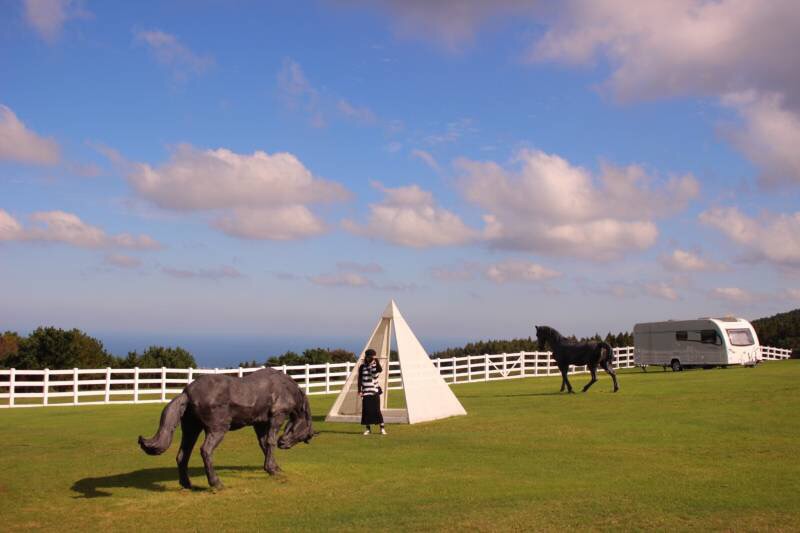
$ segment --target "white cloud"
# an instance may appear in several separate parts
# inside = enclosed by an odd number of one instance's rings
[[[412,156],[422,161],[429,167],[433,170],[437,172],[441,172],[441,168],[436,160],[433,155],[428,152],[418,149],[414,149],[411,153]]]
[[[184,81],[191,75],[202,74],[214,65],[214,58],[208,55],[200,55],[194,52],[180,42],[176,36],[159,30],[140,30],[134,32],[136,41],[145,44],[150,50],[158,62],[171,70],[176,80]]]
[[[694,252],[679,249],[675,249],[671,254],[666,254],[659,257],[659,261],[667,270],[676,271],[695,271],[693,272],[721,270],[723,266],[705,258]]]
[[[561,61],[569,63],[587,63],[600,54],[609,58],[613,72],[607,86],[622,100],[693,94],[717,95],[748,89],[776,91],[791,86],[797,89],[800,75],[788,55],[800,48],[800,34],[795,30],[800,22],[800,10],[795,0],[775,0],[767,3],[751,0],[722,0],[711,2],[699,0],[654,0],[639,3],[633,8],[629,3],[616,1],[571,0],[559,11],[548,30],[532,49],[531,59]]]
[[[800,5],[794,0],[775,0],[768,2],[753,0],[658,0],[638,3],[633,9],[629,3],[616,1],[572,0],[558,11],[550,28],[531,50],[531,59],[560,61],[575,64],[587,63],[598,57],[607,58],[613,71],[605,86],[618,98],[626,101],[689,95],[720,97],[722,102],[738,111],[744,123],[744,131],[734,131],[729,135],[736,146],[763,170],[762,178],[768,182],[785,181],[800,184],[800,161],[796,148],[800,135],[800,71],[792,60],[800,46]]]
[[[63,26],[68,19],[83,18],[89,18],[93,15],[84,9],[83,4],[80,0],[24,0],[24,9],[26,21],[39,35],[44,40],[51,43],[55,42],[60,36]]]
[[[561,273],[547,268],[535,263],[517,260],[509,260],[491,265],[485,271],[486,278],[496,283],[519,282],[541,282],[561,276]]]
[[[721,288],[715,288],[710,292],[710,296],[715,299],[738,303],[747,303],[753,300],[753,295],[746,290],[736,287],[723,287]]]
[[[238,208],[233,210],[231,214],[215,220],[212,225],[230,236],[258,240],[294,240],[312,237],[326,232],[327,228],[324,222],[303,205],[290,205],[266,209]]]
[[[728,128],[727,135],[738,148],[762,170],[761,179],[764,183],[771,184],[786,182],[800,185],[800,128],[800,115],[786,109],[783,96],[779,94],[759,94],[753,91],[725,95],[723,103],[737,110],[742,118],[744,128]]]
[[[312,126],[319,128],[326,126],[326,121],[321,106],[319,93],[307,79],[301,66],[289,57],[283,60],[282,67],[278,73],[277,77],[279,94],[284,100],[288,108],[293,110],[300,109],[306,113]]]
[[[10,108],[4,105],[0,105],[0,160],[8,160],[17,162],[44,165],[54,165],[60,162],[60,152],[59,147],[55,140],[41,137],[29,129],[21,122]]]
[[[340,113],[347,118],[350,119],[367,124],[373,124],[378,121],[377,117],[373,111],[366,107],[359,107],[352,104],[348,101],[344,99],[340,99],[337,104],[337,107]]]
[[[494,246],[511,249],[534,251],[596,259],[610,259],[626,252],[646,249],[656,241],[658,231],[652,219],[682,210],[698,193],[699,185],[691,175],[671,178],[657,187],[652,186],[653,179],[639,166],[617,167],[604,164],[600,176],[594,177],[585,169],[574,166],[559,156],[533,150],[522,150],[516,158],[520,167],[518,171],[510,171],[493,162],[481,162],[462,159],[456,163],[462,173],[461,188],[466,198],[486,211],[484,237]]]
[[[490,21],[506,15],[531,12],[536,3],[529,0],[463,0],[456,2],[421,0],[381,0],[383,1],[364,3],[370,7],[381,6],[389,10],[395,21],[395,29],[401,36],[418,37],[436,42],[448,51],[455,52],[472,43],[480,27]]]
[[[379,274],[384,272],[383,266],[375,262],[363,263],[348,261],[337,262],[337,267],[339,270],[356,272],[364,274]]]
[[[475,127],[473,119],[468,118],[461,118],[461,119],[447,123],[444,128],[444,131],[427,135],[422,139],[425,144],[432,145],[436,145],[456,142],[466,135],[475,133],[479,130]]]
[[[699,217],[701,222],[717,229],[732,241],[740,246],[751,259],[767,261],[778,266],[796,269],[800,267],[800,211],[790,214],[764,214],[760,219],[750,218],[734,207],[714,208],[701,213]]]
[[[797,301],[800,301],[800,288],[787,288],[784,293],[786,299]]]
[[[12,241],[19,240],[23,233],[23,228],[15,218],[6,211],[0,208],[0,241]]]
[[[259,150],[251,154],[239,154],[227,149],[201,150],[183,143],[174,150],[168,161],[158,166],[128,162],[115,151],[103,147],[119,169],[127,173],[126,178],[139,195],[162,208],[177,211],[208,211],[215,215],[211,225],[231,236],[250,239],[290,240],[311,237],[328,231],[326,224],[308,208],[310,204],[337,202],[348,199],[350,194],[341,184],[315,177],[294,155],[287,153],[268,154]]]
[[[643,284],[643,289],[646,294],[659,298],[671,301],[679,300],[678,292],[675,289],[664,282],[650,282]]]
[[[361,274],[353,272],[340,272],[332,274],[323,274],[312,276],[308,278],[311,283],[318,285],[332,287],[374,287],[374,282]]]
[[[360,225],[350,220],[343,221],[343,227],[353,233],[390,242],[399,245],[420,248],[466,244],[478,238],[477,232],[466,226],[458,215],[439,206],[435,202],[431,193],[423,190],[416,185],[396,188],[386,188],[379,184],[375,184],[385,195],[383,201],[369,206],[370,214],[366,225]]]
[[[122,254],[108,254],[104,260],[105,264],[121,268],[135,268],[141,266],[142,262],[137,258],[130,256]]]
[[[179,210],[202,210],[241,207],[262,208],[272,206],[340,201],[348,198],[348,193],[340,184],[316,178],[295,156],[289,153],[268,154],[262,151],[256,151],[251,155],[239,154],[227,149],[200,150],[183,143],[174,151],[169,161],[157,167],[142,163],[136,165],[128,179],[139,194],[164,208]]]
[[[102,229],[85,223],[76,215],[61,211],[36,212],[30,215],[31,224],[27,227],[23,227],[15,218],[0,208],[0,240],[61,243],[83,248],[97,249],[122,248],[145,250],[160,249],[161,245],[149,236],[145,235],[134,236],[126,233],[114,235],[109,235]]]
[[[475,262],[463,262],[461,265],[434,267],[430,269],[430,275],[435,279],[448,282],[455,281],[469,281],[475,278],[476,274],[483,268],[480,264]]]
[[[206,279],[211,280],[234,279],[244,277],[242,273],[238,271],[235,267],[229,266],[222,266],[217,268],[199,269],[194,270],[190,269],[181,269],[170,267],[162,267],[161,272],[166,275],[178,279]]]

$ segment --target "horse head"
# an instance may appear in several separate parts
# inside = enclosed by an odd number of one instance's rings
[[[558,331],[551,327],[547,326],[535,326],[537,341],[537,351],[546,351],[547,345],[550,345],[551,350],[557,345],[562,343],[563,339],[562,335]]]
[[[298,402],[296,408],[290,413],[288,422],[283,433],[279,438],[277,444],[280,449],[289,449],[299,442],[303,442],[308,443],[317,433],[313,430],[311,414],[307,397],[303,394],[302,401]]]

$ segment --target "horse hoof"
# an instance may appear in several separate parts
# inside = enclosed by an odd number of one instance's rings
[[[181,482],[180,485],[182,489],[191,490],[193,487],[191,483],[185,483]]]
[[[211,486],[212,493],[213,492],[217,492],[221,491],[225,488],[224,485],[220,482],[218,482],[218,483]]]

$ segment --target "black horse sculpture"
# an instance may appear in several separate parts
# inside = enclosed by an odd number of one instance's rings
[[[597,380],[596,372],[599,365],[612,377],[614,387],[612,391],[617,392],[619,388],[615,372],[612,365],[614,356],[613,348],[606,342],[595,342],[579,343],[569,342],[556,330],[548,326],[535,326],[536,330],[539,351],[544,351],[547,343],[549,344],[553,357],[562,375],[561,393],[566,387],[569,393],[574,393],[567,376],[570,365],[588,366],[591,374],[591,380],[582,389],[585,393]]]
[[[139,436],[139,445],[149,455],[159,455],[169,448],[175,428],[180,421],[182,432],[181,446],[177,456],[180,485],[186,488],[192,488],[188,473],[188,464],[192,451],[201,431],[205,431],[205,439],[200,449],[209,485],[219,489],[223,486],[213,468],[212,455],[228,430],[236,430],[252,424],[265,457],[264,470],[271,475],[280,471],[273,454],[274,445],[287,450],[300,441],[307,443],[315,435],[307,396],[288,375],[268,367],[241,378],[224,375],[204,375],[197,378],[164,408],[157,433],[150,440]],[[288,421],[282,435],[278,438],[277,434],[288,417]]]

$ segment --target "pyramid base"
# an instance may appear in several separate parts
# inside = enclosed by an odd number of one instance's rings
[[[409,419],[407,409],[382,409],[382,413],[385,423],[409,424]],[[325,419],[326,422],[335,422],[360,423],[361,419],[361,415],[359,414],[352,415],[336,414],[328,414]]]

